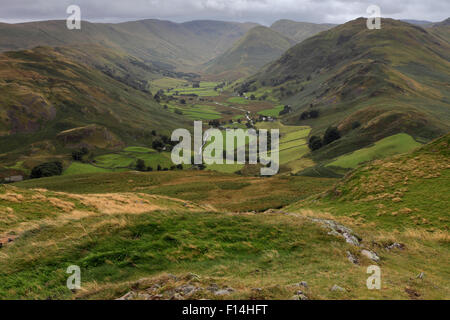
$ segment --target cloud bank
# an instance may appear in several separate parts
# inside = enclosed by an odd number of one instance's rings
[[[39,20],[62,19],[67,18],[66,9],[71,4],[79,5],[82,11],[82,19],[97,22],[116,22],[152,18],[171,20],[180,22],[201,19],[213,19],[235,21],[252,21],[268,25],[279,19],[290,19],[294,20],[321,23],[342,23],[363,16],[367,16],[366,10],[368,6],[373,4],[379,6],[383,17],[390,17],[398,19],[410,19],[434,21],[442,21],[450,16],[450,0],[371,0],[367,1],[363,0],[129,0],[125,1],[111,0],[1,0],[0,13],[0,21],[10,23]]]

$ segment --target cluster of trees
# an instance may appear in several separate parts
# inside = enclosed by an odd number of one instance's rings
[[[319,149],[326,145],[327,145],[341,138],[341,136],[339,130],[335,127],[329,127],[326,131],[323,137],[324,138],[321,138],[317,136],[312,136],[309,140],[308,145],[311,150],[314,151]]]
[[[55,161],[53,162],[49,162],[41,164],[33,168],[31,172],[30,177],[31,179],[35,179],[45,177],[49,177],[54,176],[61,175],[63,171],[63,166],[61,162],[59,161]]]
[[[212,127],[216,128],[220,126],[221,124],[221,122],[219,120],[215,119],[216,120],[212,120],[207,123]]]
[[[137,171],[146,172],[151,172],[153,171],[153,167],[149,166],[146,166],[145,161],[141,159],[136,160],[136,164],[135,168]],[[179,165],[175,165],[170,167],[170,169],[171,170],[183,170],[183,167],[180,163]],[[168,171],[169,169],[169,168],[162,168],[162,166],[158,164],[156,170],[159,171]]]
[[[223,82],[219,84],[213,89],[216,91],[219,89],[220,89],[224,88],[227,83],[225,82]]]
[[[164,94],[164,90],[159,90],[154,96],[155,101],[157,101],[159,103],[163,100],[167,99],[166,95]]]
[[[173,147],[177,142],[173,142],[169,137],[164,135],[160,135],[159,138],[153,140],[152,143],[152,148],[158,151],[159,152],[166,150],[167,151],[171,151]]]
[[[309,110],[311,111],[306,111],[301,114],[300,116],[300,120],[313,119],[318,118],[319,116],[319,111],[317,110]]]
[[[235,90],[241,97],[244,93],[254,91],[256,90],[256,88],[253,84],[257,81],[253,80],[251,80],[243,83]]]
[[[83,161],[83,157],[89,154],[89,150],[85,147],[82,147],[81,149],[73,151],[71,156],[74,161]]]
[[[279,112],[279,116],[281,116],[289,113],[293,110],[292,109],[289,105],[285,105],[283,110]]]

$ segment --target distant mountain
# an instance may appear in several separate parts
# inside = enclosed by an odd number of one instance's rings
[[[358,149],[388,136],[402,132],[408,133],[420,141],[427,141],[449,131],[450,127],[450,44],[442,38],[438,37],[418,26],[390,19],[383,19],[383,27],[379,30],[367,30],[365,19],[360,18],[319,34],[306,40],[287,51],[280,59],[265,67],[257,74],[240,85],[236,90],[251,92],[262,87],[293,107],[293,112],[285,119],[291,123],[307,124],[313,126],[313,134],[320,135],[331,125],[338,126],[343,138],[315,153],[318,157],[329,158]],[[320,116],[316,119],[300,118],[301,113],[317,110]]]
[[[447,19],[441,22],[435,23],[429,26],[428,31],[441,38],[447,41],[448,42],[450,42],[450,18],[447,18]]]
[[[272,24],[270,28],[287,37],[293,40],[297,43],[299,43],[306,39],[315,35],[320,32],[333,28],[333,27],[337,25],[329,24],[319,24],[302,22],[298,22],[290,20],[279,20]]]
[[[291,39],[287,38],[267,27],[260,26],[252,29],[243,37],[234,44],[234,46],[218,57],[206,64],[206,73],[211,74],[217,74],[219,77],[235,79],[253,74],[266,64],[277,59],[295,43]]]
[[[146,63],[150,63],[171,70],[176,68],[185,70],[194,69],[194,66],[204,63],[222,53],[229,48],[249,30],[258,25],[253,23],[243,23],[212,21],[196,21],[184,23],[174,23],[169,21],[153,20],[143,20],[114,24],[93,23],[82,21],[81,30],[67,30],[65,21],[46,21],[16,24],[10,24],[0,23],[0,51],[30,49],[40,45],[51,46],[60,46],[94,44],[121,51],[141,59]]]
[[[433,22],[424,20],[420,20],[406,19],[401,19],[400,21],[421,26],[425,26],[433,24]]]

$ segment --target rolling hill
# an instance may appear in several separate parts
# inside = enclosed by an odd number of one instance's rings
[[[360,18],[319,34],[306,40],[287,51],[281,58],[265,67],[258,73],[241,84],[235,89],[241,92],[267,92],[288,104],[292,105],[293,111],[284,118],[290,124],[304,124],[312,126],[312,135],[320,135],[331,125],[337,126],[341,132],[342,138],[313,153],[313,157],[317,160],[331,159],[367,146],[386,137],[401,133],[407,133],[418,141],[423,143],[450,131],[450,87],[450,44],[441,37],[437,37],[421,27],[390,19],[383,19],[381,30],[367,30],[365,19]],[[302,113],[310,110],[317,110],[320,116],[316,118],[299,118]]]
[[[40,45],[55,47],[74,45],[96,44],[111,49],[121,51],[152,64],[171,70],[178,68],[191,70],[195,66],[206,62],[231,47],[233,43],[242,37],[247,31],[257,25],[253,23],[241,23],[214,21],[196,21],[184,23],[177,23],[152,19],[113,24],[91,23],[83,20],[81,30],[67,30],[65,21],[45,21],[16,24],[10,24],[0,23],[0,51],[30,49]]]
[[[146,69],[140,69],[136,59],[107,51],[100,47],[95,50],[95,58],[89,58],[89,51],[83,52],[65,48],[38,47],[32,50],[8,52],[0,54],[0,93],[2,97],[0,112],[0,144],[1,162],[4,167],[14,166],[19,162],[21,167],[30,169],[37,163],[67,155],[71,149],[83,146],[94,149],[116,150],[130,143],[143,142],[150,143],[154,136],[152,129],[161,134],[169,135],[172,129],[185,125],[184,118],[175,114],[170,114],[158,104],[139,77],[133,78],[133,71],[137,75],[140,70],[143,74]],[[110,74],[80,61],[84,57],[92,64],[110,63]],[[127,72],[127,67],[134,67],[131,73]],[[70,55],[78,56],[77,60],[71,58]],[[122,72],[117,65],[123,67]],[[123,76],[120,71],[128,76]]]
[[[303,22],[299,22],[290,20],[279,20],[272,24],[270,28],[287,37],[293,40],[297,43],[299,43],[315,35],[320,32],[330,29],[337,25],[329,24],[319,24]]]
[[[218,77],[223,78],[231,77],[235,79],[253,74],[266,64],[275,60],[280,57],[283,53],[291,47],[294,43],[291,39],[287,38],[267,27],[260,26],[252,29],[243,37],[239,40],[229,49],[224,53],[206,64],[205,72],[209,74],[218,74]]]

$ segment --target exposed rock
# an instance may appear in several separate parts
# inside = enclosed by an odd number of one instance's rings
[[[334,292],[338,291],[341,292],[347,291],[345,289],[335,284],[330,290]]]
[[[305,281],[301,281],[301,282],[290,285],[292,286],[301,287],[308,288],[308,283]]]
[[[115,300],[131,300],[135,298],[136,297],[136,293],[132,291],[131,291],[127,293],[121,297]]]
[[[293,296],[292,296],[290,300],[308,300],[308,297],[303,294],[297,294]]]
[[[177,293],[176,293],[169,299],[172,300],[184,300],[183,296]]]
[[[227,289],[222,289],[217,291],[214,293],[216,296],[227,295],[235,291],[234,290],[233,288],[225,288]]]
[[[215,292],[219,290],[220,290],[220,289],[217,284],[213,284],[211,285],[206,289],[209,291],[214,293]]]
[[[347,258],[350,262],[354,264],[358,264],[359,262],[359,261],[356,256],[355,256],[349,251],[347,251]]]
[[[380,259],[377,254],[371,251],[364,249],[361,252],[361,254],[365,256],[375,262],[379,262],[380,260]]]
[[[394,242],[394,243],[391,244],[386,247],[387,250],[399,249],[402,250],[405,248],[405,244],[404,246],[403,244]]]
[[[180,293],[184,295],[187,295],[192,294],[199,290],[201,288],[198,288],[192,285],[183,285],[175,289],[178,293]]]
[[[186,278],[189,280],[200,280],[200,276],[193,273],[189,273]]]
[[[424,272],[420,272],[419,276],[418,274],[416,278],[417,279],[421,279],[422,281],[425,275]]]
[[[157,290],[161,288],[162,287],[158,284],[155,284],[145,290],[148,292],[152,292]]]
[[[171,274],[168,274],[167,277],[172,280],[177,281],[178,279],[175,275]]]
[[[151,300],[152,296],[148,294],[144,293],[138,293],[137,298],[137,299],[142,300]]]
[[[360,245],[359,242],[358,238],[353,235],[346,232],[342,233],[347,243],[352,244],[350,245],[358,246]]]
[[[311,220],[320,223],[329,229],[331,229],[329,233],[328,234],[330,235],[342,237],[344,238],[346,242],[350,244],[355,246],[359,246],[360,245],[359,240],[360,242],[360,238],[356,235],[354,233],[351,229],[344,226],[332,220],[320,219],[313,219]]]
[[[408,288],[405,288],[405,291],[412,300],[417,300],[421,295],[414,289],[410,288],[406,287]]]

